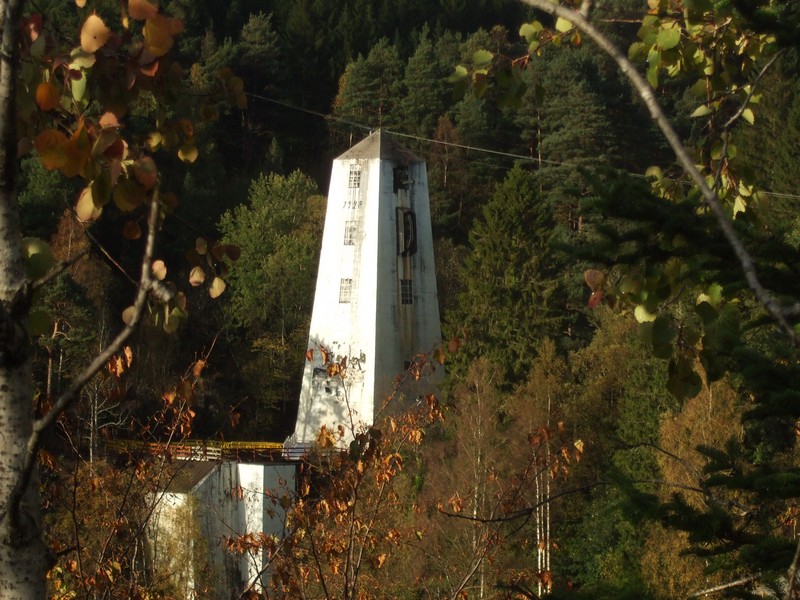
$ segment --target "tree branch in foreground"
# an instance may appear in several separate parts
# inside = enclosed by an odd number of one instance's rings
[[[737,587],[745,585],[757,580],[760,577],[759,573],[751,576],[745,577],[734,581],[719,585],[696,592],[689,595],[688,598],[700,598],[700,597]]]
[[[525,4],[551,15],[567,20],[589,37],[616,62],[622,73],[626,76],[649,110],[652,118],[656,123],[675,154],[680,164],[701,192],[705,203],[711,211],[724,235],[737,257],[748,285],[754,292],[757,299],[786,334],[795,346],[800,346],[800,338],[787,319],[788,312],[763,285],[758,276],[753,259],[736,232],[731,221],[716,195],[707,184],[655,97],[654,90],[639,73],[631,62],[609,39],[578,12],[547,0],[520,0]]]
[[[37,460],[37,453],[41,443],[41,436],[79,396],[81,390],[104,366],[113,355],[118,352],[133,333],[142,316],[148,296],[152,292],[163,296],[163,290],[159,289],[158,282],[153,276],[151,268],[159,226],[161,205],[158,186],[156,187],[150,207],[148,219],[148,232],[144,253],[142,258],[140,279],[134,305],[134,315],[116,337],[80,374],[69,387],[56,401],[48,412],[34,422],[32,432],[28,440],[24,461],[18,479],[9,499],[8,513],[15,526],[21,525],[19,511],[24,493],[30,483]]]

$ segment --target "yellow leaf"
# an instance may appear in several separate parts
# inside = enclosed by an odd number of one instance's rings
[[[573,24],[569,21],[563,18],[559,17],[556,22],[556,30],[563,33],[568,31],[573,28]]]
[[[145,143],[146,146],[149,151],[154,151],[161,145],[163,140],[163,136],[158,132],[151,132],[147,137]]]
[[[129,306],[123,311],[122,316],[123,321],[126,325],[130,325],[134,316],[135,310],[135,306]]]
[[[209,294],[212,299],[216,299],[223,293],[226,288],[226,284],[225,281],[218,277],[215,277],[209,289]]]
[[[178,154],[179,158],[183,161],[189,163],[194,163],[198,156],[198,151],[196,147],[192,144],[187,143],[179,149]]]
[[[153,262],[151,267],[153,275],[157,280],[162,281],[165,279],[167,273],[167,269],[165,264],[163,260],[157,260]]]
[[[93,53],[106,44],[110,36],[110,31],[106,26],[101,18],[94,14],[89,16],[82,26],[80,38],[81,40],[81,48],[86,52]]]
[[[77,8],[84,8],[86,4],[86,0],[75,0]]]
[[[76,215],[80,221],[87,222],[96,220],[100,216],[102,209],[96,206],[93,200],[91,192],[91,187],[89,186],[84,189],[81,193],[75,208]]]
[[[746,200],[743,196],[737,195],[734,202],[733,213],[734,219],[740,213],[746,212],[747,206]]]
[[[191,271],[189,277],[189,283],[194,287],[201,285],[205,280],[205,273],[201,267],[195,266]]]
[[[656,320],[657,315],[650,313],[643,305],[639,305],[635,307],[634,315],[638,323],[651,322]]]
[[[750,124],[753,125],[754,123],[755,117],[753,111],[749,108],[745,108],[742,113],[742,118]]]

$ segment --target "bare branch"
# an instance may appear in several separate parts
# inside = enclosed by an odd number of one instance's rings
[[[800,541],[799,541],[791,564],[788,573],[787,591],[785,596],[786,600],[795,600],[798,598],[797,589],[797,581],[798,569],[800,566]]]
[[[753,259],[736,232],[730,219],[715,193],[707,184],[655,97],[654,91],[647,81],[643,78],[631,62],[609,39],[578,12],[547,0],[520,0],[524,3],[551,15],[567,20],[589,37],[616,62],[622,73],[626,76],[649,110],[652,118],[659,128],[675,154],[678,161],[702,194],[704,202],[713,214],[723,234],[736,255],[748,284],[761,304],[786,334],[795,346],[800,346],[800,338],[787,320],[785,310],[769,290],[765,288],[759,279]]]
[[[689,595],[688,598],[697,598],[729,589],[742,586],[750,583],[758,579],[760,577],[759,573],[751,576],[739,579],[734,581],[719,585],[696,592]]]

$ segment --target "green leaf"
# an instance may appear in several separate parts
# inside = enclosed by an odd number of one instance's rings
[[[658,66],[651,66],[647,71],[647,78],[648,82],[652,88],[657,89],[659,84],[658,77]]]
[[[26,274],[31,280],[36,280],[46,275],[53,265],[53,257],[48,243],[40,238],[27,237],[22,239],[22,244],[25,261]]]
[[[745,199],[742,195],[737,195],[734,200],[733,215],[734,219],[739,213],[745,213],[747,209],[747,203]]]
[[[723,300],[723,289],[721,285],[717,283],[712,283],[707,289],[705,293],[699,295],[697,301],[698,305],[702,302],[708,302],[715,307],[719,307]]]
[[[646,169],[645,176],[648,179],[654,179],[657,181],[661,181],[663,178],[663,173],[661,168],[657,166],[651,166]]]
[[[628,58],[633,62],[637,62],[645,60],[647,53],[646,54],[647,47],[644,43],[640,42],[635,42],[628,48]]]
[[[472,59],[472,63],[476,66],[483,66],[488,64],[492,62],[494,56],[491,52],[484,50],[479,50],[473,53]]]
[[[656,321],[657,315],[648,311],[644,305],[637,305],[634,311],[634,315],[638,323],[642,323]]]
[[[750,124],[753,125],[754,123],[755,117],[753,111],[749,108],[745,108],[742,113],[742,118]]]
[[[573,24],[566,19],[559,17],[556,22],[555,26],[556,30],[563,33],[569,31],[573,28]]]
[[[468,76],[468,72],[466,68],[461,65],[457,65],[454,70],[454,72],[446,79],[450,83],[455,83],[459,82],[463,80]]]
[[[712,113],[712,109],[708,105],[702,104],[696,108],[690,116],[694,118],[702,117]]]
[[[523,24],[520,28],[519,33],[520,36],[525,38],[528,43],[533,42],[537,35],[542,31],[543,27],[540,22],[536,21],[531,22]]]
[[[84,98],[86,91],[87,83],[87,79],[84,73],[82,71],[80,79],[71,79],[70,85],[72,96],[75,101],[80,102]]]
[[[698,315],[701,319],[706,326],[711,323],[717,319],[718,314],[715,308],[707,301],[703,301],[696,305],[695,310]]]
[[[108,169],[103,168],[100,171],[91,183],[91,192],[93,201],[95,206],[102,207],[106,205],[111,201],[112,189],[111,177]]]
[[[668,50],[676,47],[680,42],[681,34],[680,29],[673,27],[668,28],[663,28],[659,30],[656,39],[656,45],[663,50]]]
[[[653,330],[652,334],[653,338],[653,345],[669,345],[678,336],[670,320],[664,317],[658,317],[653,322]]]

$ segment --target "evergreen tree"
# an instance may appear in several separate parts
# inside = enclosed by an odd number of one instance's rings
[[[533,358],[533,350],[541,339],[560,334],[559,320],[552,310],[552,295],[555,291],[549,269],[550,250],[548,240],[552,232],[552,223],[546,210],[542,211],[532,174],[517,165],[508,175],[484,209],[482,219],[476,222],[470,234],[471,252],[466,261],[462,276],[464,291],[460,300],[460,308],[449,321],[453,332],[464,331],[468,341],[464,359],[485,356],[501,367],[506,385],[512,385],[523,380]]]
[[[582,230],[583,224],[578,207],[580,199],[586,194],[588,184],[579,171],[581,167],[590,169],[613,164],[617,146],[602,96],[596,91],[599,80],[599,70],[596,59],[582,49],[559,49],[548,56],[541,69],[528,69],[529,90],[517,116],[522,128],[523,139],[538,167],[538,182],[545,201],[552,211],[562,240]]]
[[[318,195],[316,184],[298,171],[287,176],[261,175],[251,184],[248,204],[225,213],[219,221],[225,240],[241,248],[241,256],[230,276],[230,292],[223,309],[229,321],[247,342],[247,348],[239,348],[238,363],[242,380],[233,379],[227,383],[239,398],[252,398],[242,408],[250,418],[243,422],[245,431],[239,433],[263,437],[264,428],[275,418],[275,408],[290,412],[297,398],[302,377],[303,353],[295,350],[305,347],[308,331],[324,213],[324,199]],[[288,416],[278,426],[291,427]]]
[[[334,116],[360,126],[336,126],[351,134],[358,128],[363,133],[363,128],[392,127],[400,120],[398,102],[402,94],[403,68],[397,49],[384,38],[370,50],[366,58],[360,55],[356,60],[350,63],[341,78],[339,92],[334,103]],[[348,145],[352,145],[353,139],[348,139]]]
[[[440,115],[444,114],[450,95],[450,88],[445,78],[452,69],[451,65],[439,63],[429,31],[426,26],[422,31],[416,50],[406,66],[404,86],[407,91],[401,102],[401,109],[404,131],[431,138]]]

